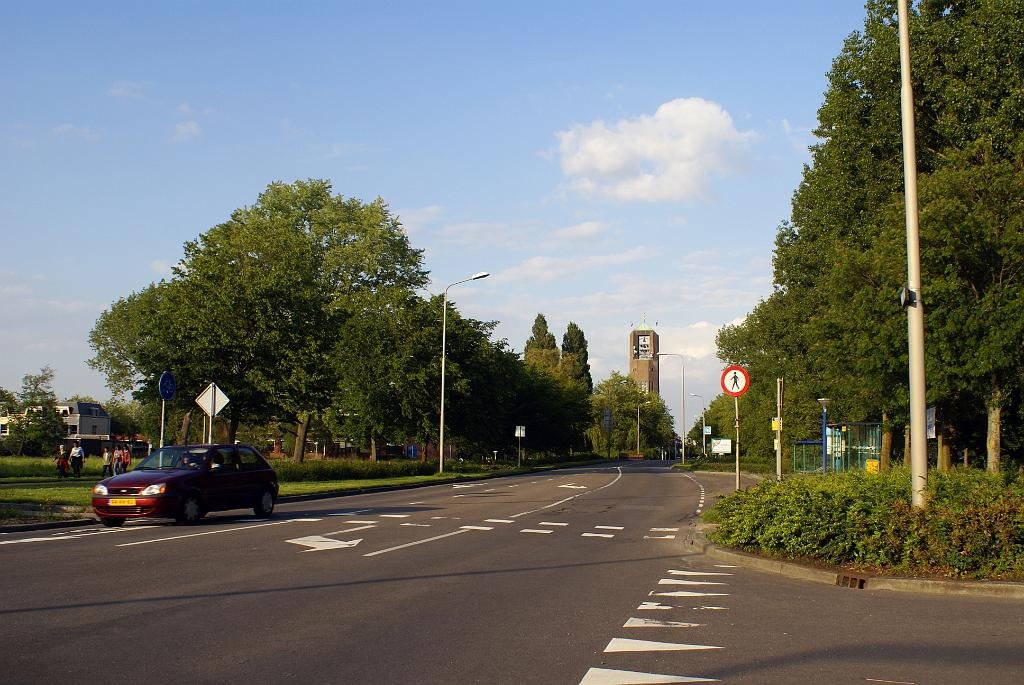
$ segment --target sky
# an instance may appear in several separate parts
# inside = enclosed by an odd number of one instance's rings
[[[411,2],[40,2],[0,4],[0,386],[17,392],[25,375],[52,366],[58,396],[111,397],[103,376],[90,368],[88,336],[98,316],[115,301],[169,276],[186,243],[249,204],[272,182],[312,178],[331,179],[335,193],[369,202],[380,196],[399,217],[431,277],[430,294],[481,270],[491,277],[452,287],[449,298],[465,316],[498,322],[494,336],[521,352],[539,312],[560,342],[570,320],[584,330],[596,383],[615,371],[628,373],[629,332],[645,319],[660,335],[661,351],[684,355],[687,427],[700,417],[701,406],[718,394],[723,363],[715,356],[715,335],[722,326],[739,322],[771,291],[773,239],[801,179],[832,61],[865,17],[861,0],[709,1]],[[681,396],[679,357],[662,359],[661,392],[677,421]]]

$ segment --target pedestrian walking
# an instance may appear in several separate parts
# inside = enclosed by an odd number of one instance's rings
[[[115,444],[113,451],[112,458],[112,469],[115,476],[121,473],[121,450],[120,446]]]
[[[130,446],[126,444],[122,451],[123,468],[123,472],[127,472],[129,470],[132,460],[132,456]]]
[[[64,445],[62,443],[58,449],[58,454],[54,457],[57,467],[57,474],[59,479],[67,479],[68,473],[69,461],[64,449]]]
[[[101,479],[110,476],[114,475],[112,458],[110,450],[104,446],[102,453],[102,468]]]
[[[70,453],[70,461],[75,479],[80,478],[85,455],[84,454],[84,450],[80,445],[79,441],[75,441],[74,446]]]

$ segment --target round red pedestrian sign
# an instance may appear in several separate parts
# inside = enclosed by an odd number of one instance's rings
[[[750,383],[749,375],[745,368],[739,365],[731,365],[724,370],[721,377],[721,386],[723,391],[728,395],[735,397],[739,397],[745,393],[749,387]]]

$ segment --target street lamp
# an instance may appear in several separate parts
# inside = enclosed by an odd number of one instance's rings
[[[453,286],[470,281],[482,279],[489,276],[489,272],[479,272],[469,277],[450,284],[444,289],[442,329],[441,385],[440,400],[440,421],[439,444],[439,473],[443,473],[443,465],[444,457],[443,453],[444,441],[445,413],[445,376],[446,354],[446,324],[447,302],[448,290]]]
[[[704,400],[702,395],[694,393],[690,393],[690,395],[701,399],[702,411],[701,409],[702,427],[702,452],[705,459],[707,458],[706,449],[706,418]]]
[[[683,354],[679,353],[658,353],[657,357],[666,356],[674,356],[679,358],[681,362],[680,376],[681,376],[680,390],[681,394],[680,415],[680,433],[682,453],[681,462],[685,464],[685,382],[684,378],[685,374],[685,359]]]
[[[822,408],[822,473],[825,474],[827,470],[827,409],[831,401],[829,398],[818,398],[817,400]]]

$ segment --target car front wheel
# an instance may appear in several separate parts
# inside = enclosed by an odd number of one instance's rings
[[[275,499],[272,491],[268,489],[263,491],[253,508],[254,514],[258,517],[267,517],[271,515],[274,509],[275,503]]]
[[[176,517],[177,522],[189,525],[195,524],[202,517],[203,513],[200,502],[197,496],[193,495],[186,495],[182,501],[178,515]]]

